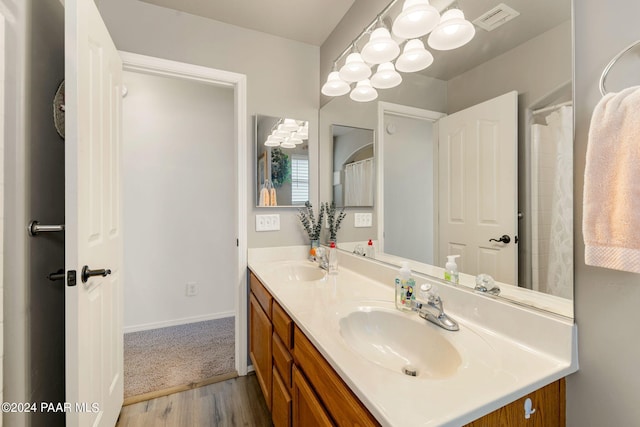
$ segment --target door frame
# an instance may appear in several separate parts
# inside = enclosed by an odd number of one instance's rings
[[[378,104],[376,145],[374,150],[376,162],[376,205],[378,245],[378,250],[384,253],[384,182],[383,178],[384,164],[384,139],[385,131],[384,118],[385,114],[389,114],[402,117],[433,122],[434,128],[434,149],[436,158],[434,164],[437,164],[437,158],[439,146],[438,120],[448,115],[444,113],[394,103],[379,101]],[[434,200],[438,200],[439,193],[438,188],[438,171],[434,168]],[[438,239],[439,237],[437,227],[434,228],[434,254],[437,254]],[[437,202],[434,206],[434,218],[438,221]],[[436,261],[434,264],[438,265]]]
[[[239,375],[247,375],[247,340],[248,336],[247,313],[246,271],[247,261],[247,172],[247,80],[245,75],[191,64],[137,54],[128,52],[120,51],[124,71],[140,72],[153,75],[187,80],[220,86],[234,88],[234,134],[236,142],[236,190],[237,198],[236,202],[237,216],[236,228],[237,242],[237,263],[235,282],[235,369]]]

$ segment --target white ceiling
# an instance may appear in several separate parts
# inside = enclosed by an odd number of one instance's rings
[[[236,0],[229,1],[210,0],[140,0],[145,2],[212,19],[234,25],[318,46],[323,43],[352,5],[354,0]]]

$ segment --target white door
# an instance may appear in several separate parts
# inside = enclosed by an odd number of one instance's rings
[[[65,295],[66,361],[66,401],[72,406],[66,413],[68,427],[113,426],[116,422],[123,400],[122,270],[121,187],[120,177],[121,153],[121,96],[122,66],[119,56],[95,5],[93,0],[65,0],[65,104],[66,108],[65,173],[65,214],[66,218],[65,265],[67,272],[67,283]],[[84,281],[82,272],[85,266],[96,274]],[[74,270],[76,275],[75,286],[71,283]]]
[[[490,274],[496,280],[507,283],[517,283],[517,92],[511,92],[445,117],[439,121],[439,204],[440,240],[439,264],[443,266],[447,255],[459,254],[458,263],[461,272],[476,275],[482,273]]]

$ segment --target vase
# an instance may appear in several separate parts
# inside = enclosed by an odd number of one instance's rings
[[[314,261],[316,260],[315,253],[314,249],[318,248],[320,245],[319,239],[311,239],[310,242],[309,259],[310,261]]]

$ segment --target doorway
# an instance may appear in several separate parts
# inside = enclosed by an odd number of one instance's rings
[[[246,243],[246,125],[244,76],[176,62],[121,52],[124,70],[123,131],[123,150],[124,308],[125,356],[127,364],[127,337],[142,340],[132,348],[145,352],[143,342],[153,344],[153,353],[167,355],[159,369],[168,374],[148,384],[136,384],[133,388],[134,394],[154,392],[148,388],[174,389],[187,384],[198,384],[230,368],[233,375],[246,373],[246,333],[245,289]],[[185,355],[194,356],[197,363],[185,362]],[[127,395],[127,368],[125,364],[125,399]],[[231,348],[219,352],[231,340]],[[212,360],[198,360],[200,354]]]

